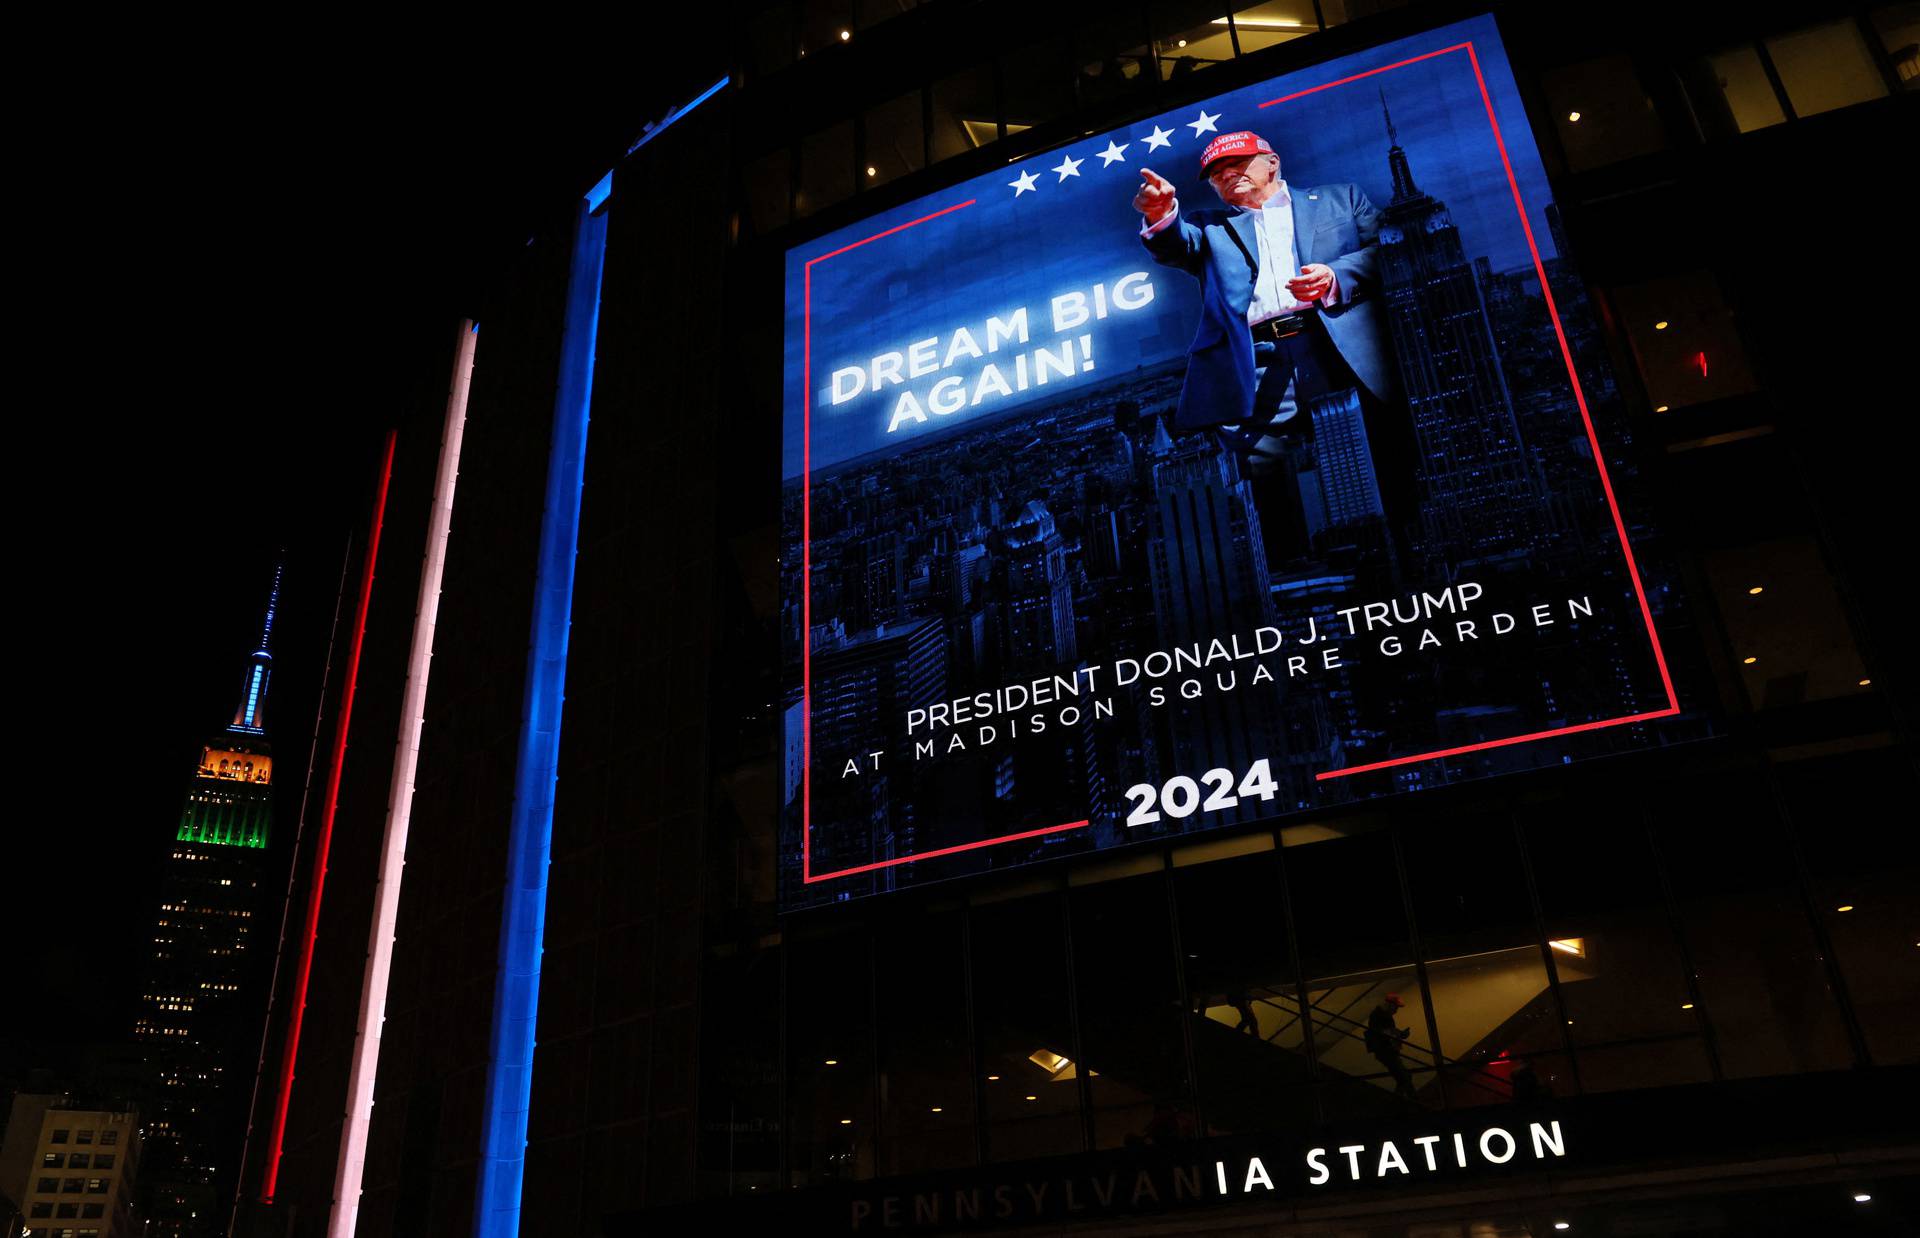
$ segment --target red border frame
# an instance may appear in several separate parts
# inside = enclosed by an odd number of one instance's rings
[[[1473,43],[1469,40],[1259,103],[1261,109],[1461,50],[1468,55],[1560,348],[1668,702],[1667,708],[1416,754],[1317,773],[1315,781],[1326,781],[1408,764],[1677,715],[1680,711],[1669,669],[1581,383]],[[807,884],[1087,826],[1085,820],[1002,836],[816,875],[811,869],[811,278],[814,264],[975,204],[978,199],[969,199],[813,258],[805,264],[803,315],[803,667],[802,788],[803,884]]]

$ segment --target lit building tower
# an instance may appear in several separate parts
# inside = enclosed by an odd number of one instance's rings
[[[244,1092],[228,1085],[236,1077],[244,1083],[246,1047],[255,1043],[263,995],[254,991],[254,950],[272,946],[258,941],[255,924],[272,820],[272,759],[265,726],[272,665],[271,637],[279,589],[277,569],[260,640],[248,663],[233,721],[205,742],[184,801],[165,868],[133,1035],[145,1057],[152,1094],[145,1109],[147,1150],[141,1181],[149,1236],[215,1233],[226,1215],[215,1203],[228,1193],[244,1121]]]
[[[1527,547],[1537,527],[1540,505],[1473,264],[1466,256],[1447,205],[1418,189],[1388,113],[1393,200],[1380,212],[1379,255],[1387,315],[1421,459],[1420,544],[1425,557],[1449,565]]]

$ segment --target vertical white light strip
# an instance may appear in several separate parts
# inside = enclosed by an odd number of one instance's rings
[[[477,325],[468,319],[461,324],[435,481],[392,773],[348,1093],[327,1232],[329,1238],[350,1238],[355,1233],[373,1101],[410,814],[440,593],[477,337]]]

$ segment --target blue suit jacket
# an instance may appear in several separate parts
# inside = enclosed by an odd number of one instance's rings
[[[1249,420],[1253,410],[1256,365],[1246,317],[1254,291],[1259,252],[1252,214],[1238,210],[1181,210],[1175,222],[1143,241],[1157,263],[1187,271],[1201,281],[1201,319],[1193,341],[1175,429]],[[1377,212],[1357,184],[1338,184],[1312,187],[1289,187],[1299,263],[1324,263],[1336,273],[1339,304],[1321,309],[1320,316],[1336,349],[1371,394],[1384,402],[1398,399],[1398,383],[1378,304]]]

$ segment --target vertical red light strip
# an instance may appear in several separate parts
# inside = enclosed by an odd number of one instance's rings
[[[387,433],[358,596],[340,708],[337,717],[301,949],[280,1076],[278,1097],[260,1196],[262,1203],[271,1203],[276,1187],[317,931],[357,678],[398,432],[390,429]]]

